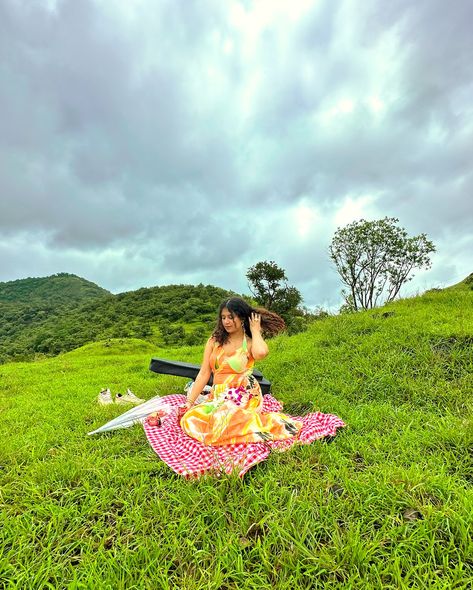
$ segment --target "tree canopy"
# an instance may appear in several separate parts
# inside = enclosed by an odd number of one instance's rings
[[[402,285],[413,278],[412,271],[416,268],[430,268],[431,264],[429,254],[435,251],[435,246],[423,233],[409,238],[405,229],[397,226],[398,218],[386,218],[374,221],[359,220],[335,231],[330,248],[330,256],[344,284],[348,289],[342,291],[345,301],[345,308],[355,310],[372,308],[383,302],[392,301],[399,293]]]
[[[249,287],[255,298],[258,304],[283,316],[288,313],[296,309],[302,303],[302,296],[298,289],[287,284],[287,277],[284,269],[280,267],[273,261],[263,261],[257,263],[248,269],[246,276],[249,282]]]

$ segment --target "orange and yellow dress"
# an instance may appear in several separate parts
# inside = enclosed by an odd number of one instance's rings
[[[253,443],[294,438],[302,427],[302,423],[285,414],[278,412],[261,413],[263,398],[260,386],[252,374],[254,359],[248,351],[247,341],[245,336],[241,347],[231,355],[226,354],[222,345],[215,343],[210,359],[210,364],[213,375],[213,386],[207,401],[188,410],[181,419],[181,428],[190,436],[207,445],[223,445],[241,443]]]

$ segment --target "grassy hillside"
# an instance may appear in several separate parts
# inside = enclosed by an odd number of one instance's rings
[[[215,311],[222,299],[228,296],[230,292],[211,286],[174,285],[149,288],[113,295],[89,282],[72,275],[58,275],[41,279],[29,279],[0,284],[0,363],[10,360],[29,360],[41,355],[54,355],[77,348],[89,342],[120,337],[132,337],[145,339],[155,344],[197,343],[215,322]]]
[[[100,387],[110,386],[115,393],[129,386],[141,397],[180,392],[186,380],[150,373],[147,369],[151,355],[200,362],[202,346],[159,350],[143,340],[116,340],[88,345],[73,352],[34,363],[10,363],[0,367],[1,446],[0,493],[0,586],[21,590],[42,588],[99,589],[296,589],[469,589],[473,582],[472,398],[473,380],[473,292],[465,282],[453,289],[434,291],[369,312],[329,318],[313,324],[305,334],[270,340],[270,356],[258,365],[273,384],[273,394],[284,402],[286,411],[297,414],[315,409],[340,415],[348,425],[331,441],[325,440],[281,454],[273,453],[265,463],[255,466],[242,480],[227,476],[188,481],[174,474],[150,449],[140,426],[90,438],[85,434],[123,411],[123,407],[99,407],[95,400]]]

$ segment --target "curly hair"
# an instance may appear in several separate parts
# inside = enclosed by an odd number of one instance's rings
[[[226,308],[233,314],[237,316],[242,321],[246,335],[251,338],[251,333],[249,319],[252,313],[258,313],[261,317],[261,325],[262,331],[265,336],[273,336],[283,331],[286,327],[284,320],[277,314],[262,307],[254,308],[241,298],[237,297],[232,297],[225,300],[220,304],[218,312],[217,324],[212,336],[220,345],[224,344],[228,339],[229,335],[223,325],[221,317],[222,310]]]

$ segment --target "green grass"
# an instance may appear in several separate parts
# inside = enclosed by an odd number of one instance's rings
[[[285,410],[296,415],[315,409],[340,415],[348,425],[334,438],[271,456],[240,479],[236,476],[187,480],[173,473],[150,449],[140,426],[90,438],[85,434],[123,411],[123,407],[97,407],[96,396],[102,386],[123,392],[128,385],[141,397],[180,392],[186,380],[148,372],[151,355],[200,362],[201,347],[159,350],[140,340],[122,340],[93,344],[53,359],[0,366],[1,447],[0,484],[0,587],[15,589],[249,589],[284,588],[357,589],[384,588],[468,589],[473,582],[472,402],[473,376],[473,291],[461,287],[398,302],[378,310],[317,321],[305,334],[271,340],[271,355],[258,366],[273,383],[273,394],[285,403]]]

